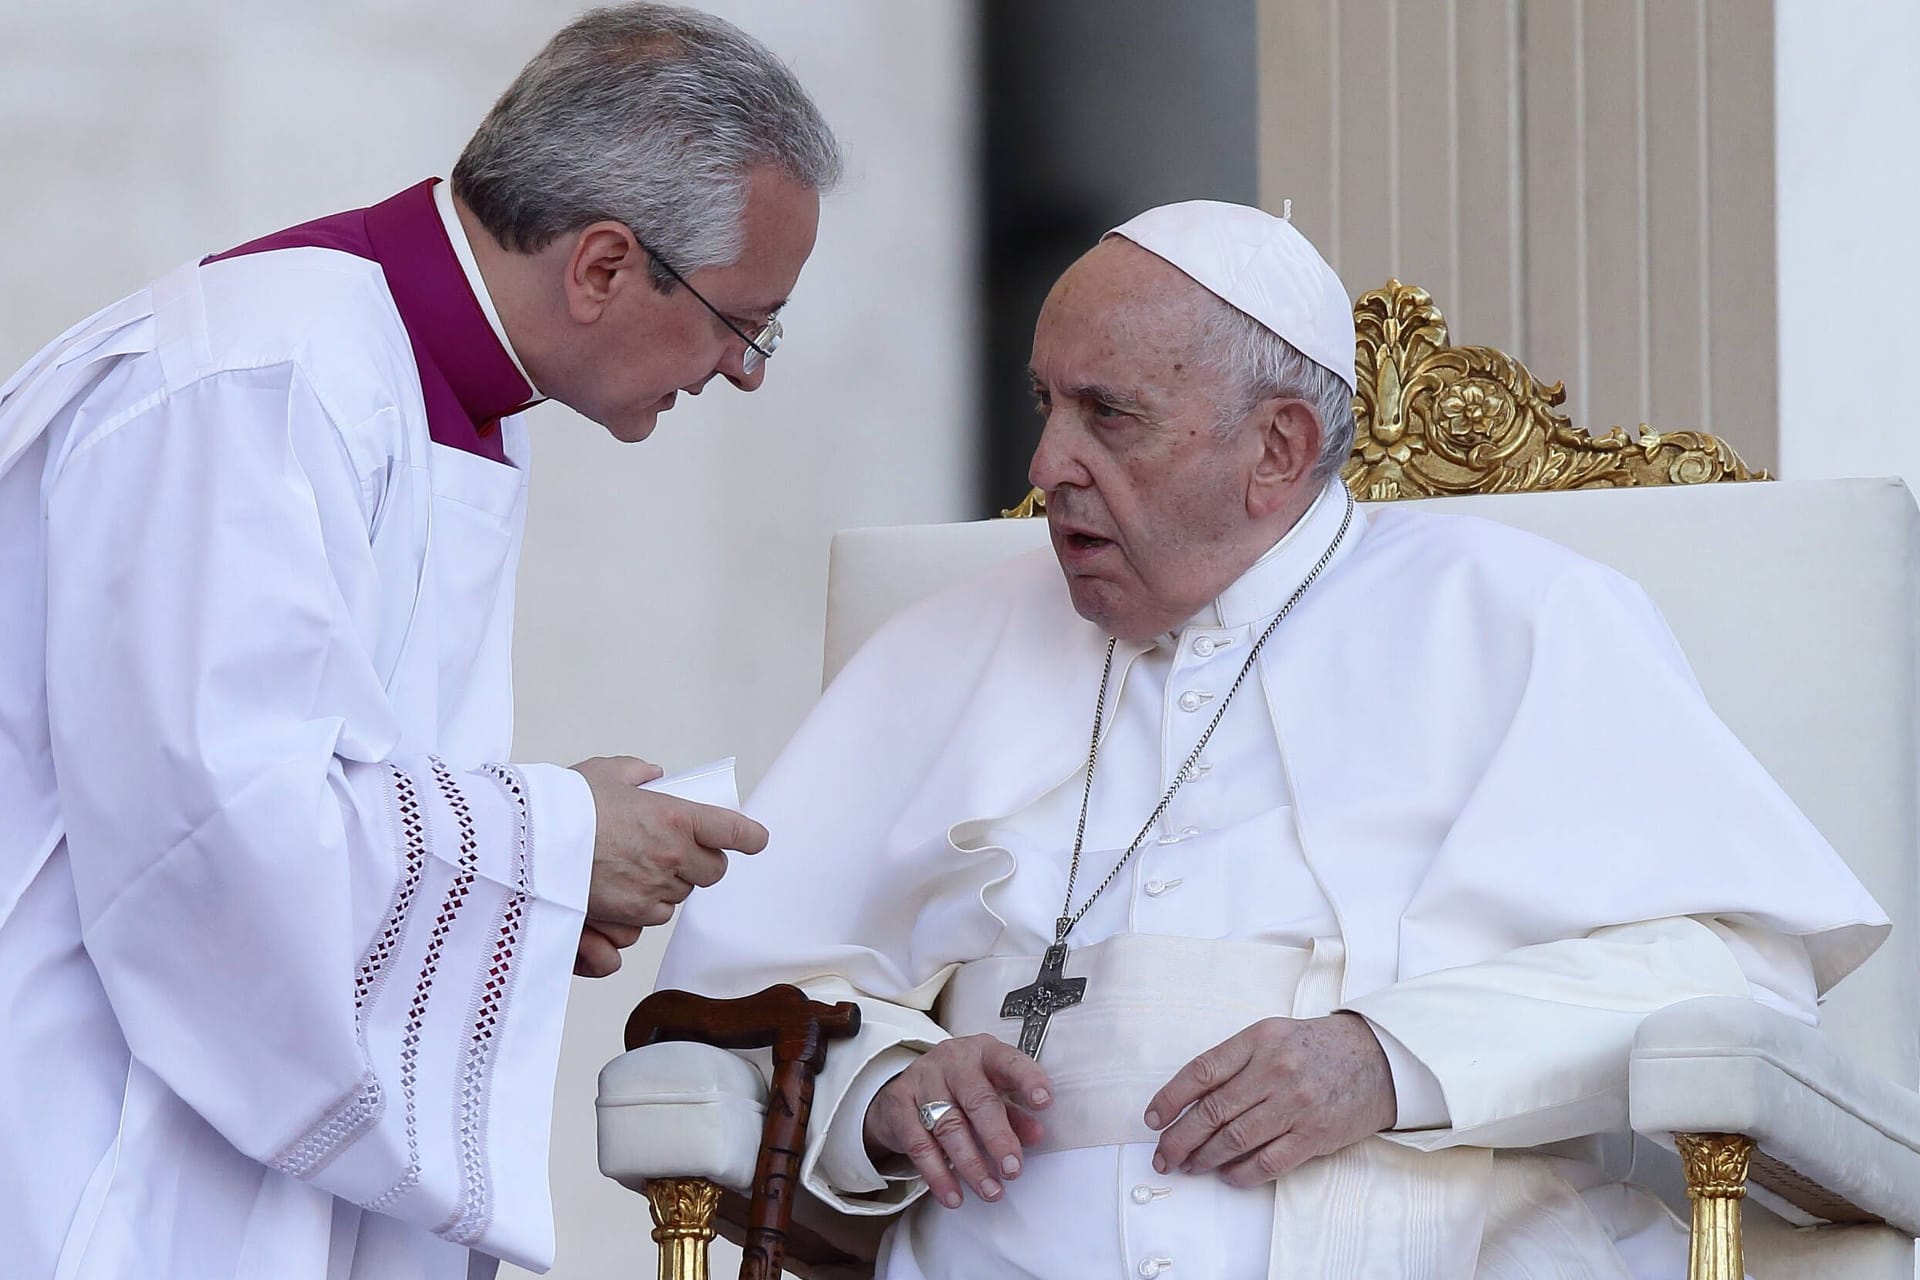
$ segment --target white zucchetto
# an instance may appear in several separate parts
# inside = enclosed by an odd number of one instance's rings
[[[1350,297],[1340,279],[1312,245],[1291,223],[1257,208],[1220,201],[1196,200],[1161,206],[1141,214],[1106,233],[1122,237],[1159,256],[1230,305],[1243,312],[1355,389],[1355,334]]]

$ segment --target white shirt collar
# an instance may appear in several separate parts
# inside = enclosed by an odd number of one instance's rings
[[[511,343],[474,256],[471,244],[455,207],[450,182],[440,181],[433,186],[433,197],[448,238],[474,295],[501,345],[530,388],[530,400],[543,398]]]

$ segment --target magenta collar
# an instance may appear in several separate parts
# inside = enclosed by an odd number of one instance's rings
[[[506,464],[498,419],[529,406],[534,392],[497,335],[470,287],[435,206],[433,187],[438,180],[429,178],[371,207],[335,214],[269,235],[204,260],[204,265],[234,257],[301,247],[317,247],[346,253],[379,263],[412,346],[433,441]]]

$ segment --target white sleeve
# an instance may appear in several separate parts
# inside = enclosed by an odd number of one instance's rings
[[[1599,929],[1584,937],[1522,948],[1491,960],[1421,975],[1351,1000],[1344,1006],[1383,1030],[1431,1073],[1441,1089],[1447,1126],[1382,1135],[1404,1145],[1430,1150],[1454,1146],[1525,1147],[1624,1128],[1627,1122],[1627,1067],[1634,1033],[1644,1015],[1674,1002],[1707,995],[1749,995],[1749,982],[1721,939],[1698,919],[1678,917]]]
[[[90,435],[54,480],[48,499],[48,692],[54,756],[84,939],[134,1056],[244,1154],[346,1199],[502,1258],[541,1268],[553,1258],[546,1148],[559,1035],[590,869],[594,810],[584,779],[564,769],[395,756],[402,729],[372,658],[381,621],[364,494],[333,424],[294,367],[278,366],[212,377],[139,407]]]
[[[808,1142],[801,1169],[801,1183],[835,1211],[860,1216],[895,1213],[925,1193],[925,1182],[910,1169],[898,1174],[877,1170],[866,1153],[864,1130],[865,1112],[882,1086],[949,1035],[927,1015],[899,1005],[858,995],[844,981],[830,979],[806,983],[809,998],[827,1003],[850,998],[859,1005],[863,1020],[856,1036],[830,1046],[825,1066],[816,1080]]]

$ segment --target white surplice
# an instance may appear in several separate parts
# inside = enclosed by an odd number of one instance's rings
[[[1057,1014],[1041,1061],[1068,1076],[1055,1103],[1091,1133],[1085,1112],[1108,1108],[1136,1129],[1097,1144],[1033,1150],[1002,1202],[946,1211],[866,1161],[859,1122],[879,1085],[948,1031],[1018,1035],[987,1001],[956,995],[986,957],[1038,957],[1061,907],[1104,637],[1072,614],[1050,555],[1026,556],[898,618],[848,666],[748,807],[774,832],[774,848],[691,906],[667,952],[660,983],[731,995],[780,979],[863,1003],[863,1033],[829,1053],[802,1178],[811,1192],[846,1213],[906,1211],[882,1252],[885,1277],[1364,1274],[1609,1277],[1668,1275],[1684,1238],[1655,1202],[1614,1182],[1591,1144],[1529,1154],[1515,1150],[1624,1130],[1626,1050],[1640,1015],[1691,995],[1748,994],[1810,1020],[1816,993],[1860,961],[1885,933],[1876,904],[1712,715],[1645,596],[1605,569],[1499,526],[1390,511],[1353,530],[1326,574],[1272,639],[1186,785],[1137,857],[1076,926],[1066,973],[1101,972],[1092,948],[1110,939],[1136,950],[1132,1012],[1084,1012],[1127,1029],[1109,1046],[1076,1043],[1075,1008]],[[1400,1129],[1251,1192],[1151,1169],[1152,1139],[1137,1118],[1156,1083],[1117,1064],[1151,1056],[1167,1072],[1220,1037],[1192,993],[1200,987],[1264,1016],[1360,1011],[1382,1035],[1400,1099]],[[1262,562],[1177,634],[1119,649],[1075,906],[1113,865],[1225,696],[1253,640],[1335,535],[1345,501],[1336,486]],[[1613,755],[1686,761],[1690,789],[1598,816],[1568,760]],[[1247,947],[1314,954],[1298,989],[1264,991]],[[1638,695],[1616,693],[1603,674],[1622,651],[1639,654]],[[1031,964],[991,962],[995,983],[1031,980]]]
[[[181,269],[74,328],[7,384],[0,405],[0,1022],[0,1271],[21,1279],[428,1280],[493,1274],[495,1257],[544,1268],[553,1256],[547,1141],[559,1036],[590,871],[594,809],[583,778],[550,765],[510,765],[509,637],[527,472],[431,441],[410,344],[377,262],[306,247]],[[525,464],[525,430],[512,418],[502,425],[508,457]]]

